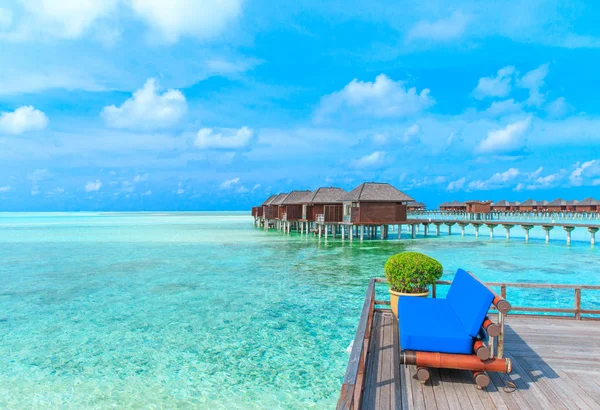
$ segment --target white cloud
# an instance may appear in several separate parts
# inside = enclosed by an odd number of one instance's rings
[[[11,186],[7,185],[3,186],[0,186],[0,193],[5,193],[10,191],[11,190]]]
[[[420,128],[418,124],[414,124],[409,127],[406,130],[403,135],[403,142],[406,143],[410,142],[413,138],[411,137],[414,137],[419,134],[420,130]]]
[[[476,151],[482,153],[504,153],[514,151],[522,147],[524,143],[523,136],[529,127],[531,122],[530,118],[526,118],[526,119],[512,123],[501,129],[490,131],[487,133],[487,138],[482,141],[477,148]]]
[[[458,191],[464,188],[466,182],[466,178],[462,177],[454,181],[451,181],[446,188],[449,191]]]
[[[250,190],[253,192],[261,187],[261,185],[259,184],[255,184],[253,188]]]
[[[144,192],[140,195],[144,196],[148,196],[152,195],[152,191],[150,190],[148,190]]]
[[[586,179],[598,177],[600,176],[600,161],[596,160],[591,160],[583,163],[577,162],[574,166],[575,169],[570,173],[569,179],[570,183],[574,186],[580,186],[586,184]]]
[[[20,1],[26,14],[22,18],[20,23],[11,34],[9,38],[15,40],[29,39],[33,33],[41,33],[47,36],[70,39],[77,38],[89,31],[96,21],[110,15],[118,4],[118,0],[25,0]]]
[[[181,182],[179,184],[178,182],[178,187],[176,191],[177,195],[181,195],[185,193],[185,188],[184,190],[183,186]]]
[[[497,76],[485,77],[480,78],[478,84],[473,93],[474,93],[475,98],[482,99],[486,97],[504,97],[510,93],[513,76],[515,69],[513,66],[507,66],[497,71]]]
[[[0,8],[0,31],[2,31],[8,29],[12,23],[13,17],[13,13],[9,10],[8,9]]]
[[[470,18],[459,11],[455,11],[451,16],[431,22],[423,20],[415,24],[408,33],[407,40],[415,40],[419,39],[441,41],[448,41],[462,36],[466,28]]]
[[[560,184],[567,174],[565,170],[560,171],[546,176],[537,176],[540,174],[538,172],[529,174],[531,176],[537,173],[537,174],[533,181],[528,183],[519,183],[515,189],[516,191],[529,190],[545,189],[552,188]]]
[[[363,168],[376,166],[381,164],[384,160],[385,156],[385,152],[381,151],[377,151],[370,154],[362,157],[356,160],[352,161],[352,166],[356,168]]]
[[[505,100],[492,102],[490,106],[485,110],[485,114],[493,117],[522,111],[522,104],[517,102],[512,98]]]
[[[92,32],[102,41],[114,42],[115,36],[120,31],[114,26],[133,11],[133,16],[143,20],[152,30],[159,41],[174,42],[184,35],[204,40],[211,39],[226,31],[242,12],[242,0],[205,0],[201,2],[194,0],[171,0],[167,2],[158,0],[20,0],[24,12],[19,24],[3,37],[15,41],[27,40],[36,35],[41,35],[67,39],[75,39]],[[9,27],[12,21],[12,13],[6,12],[0,14],[0,24],[4,22],[4,27]]]
[[[559,97],[545,105],[544,109],[545,109],[550,116],[554,118],[558,118],[562,117],[569,112],[572,108],[566,101],[564,97]]]
[[[94,181],[90,181],[85,184],[84,188],[86,192],[92,192],[99,191],[102,186],[102,182],[100,180],[96,180]]]
[[[228,189],[234,186],[235,185],[239,184],[241,178],[237,177],[229,180],[226,180],[220,184],[220,189],[225,190],[223,189]]]
[[[149,174],[145,173],[147,174],[138,174],[134,176],[133,181],[133,182],[137,183],[147,181],[149,176]]]
[[[209,128],[204,128],[198,131],[194,144],[197,147],[203,149],[232,149],[241,148],[247,146],[251,140],[254,134],[252,130],[245,126],[236,130],[226,129],[227,135],[220,133],[215,133],[213,129]]]
[[[175,124],[184,116],[187,111],[187,102],[185,96],[178,90],[170,89],[161,94],[159,92],[160,89],[158,81],[154,78],[149,78],[142,88],[134,92],[132,98],[128,99],[119,107],[113,105],[104,107],[101,114],[109,126],[117,128],[146,129],[164,128]]]
[[[316,121],[322,121],[332,114],[340,113],[355,114],[378,118],[411,116],[431,107],[435,102],[431,96],[429,89],[424,89],[418,93],[415,87],[407,89],[402,81],[395,82],[384,74],[379,74],[373,82],[365,82],[354,79],[341,90],[325,96],[322,98],[316,113]]]
[[[385,144],[388,142],[388,135],[385,133],[377,133],[372,136],[372,137],[373,142],[380,145]]]
[[[134,11],[162,36],[167,42],[175,42],[182,36],[189,36],[204,39],[212,38],[231,27],[231,23],[242,13],[242,0],[205,0],[201,1],[193,0],[131,0],[131,5]]]
[[[49,121],[47,117],[43,112],[36,109],[32,106],[23,106],[16,109],[12,112],[6,112],[0,113],[0,134],[4,133],[15,135],[30,131],[37,131],[45,129],[47,126]]]
[[[486,190],[497,189],[505,187],[509,185],[521,174],[519,170],[515,168],[511,168],[506,171],[501,173],[495,173],[493,176],[486,180],[476,180],[469,183],[468,186],[469,190]]]
[[[545,79],[549,71],[549,64],[542,64],[537,68],[527,73],[519,79],[518,84],[521,87],[529,90],[529,97],[525,104],[535,106],[539,106],[545,101],[545,96],[539,92],[544,85]]]

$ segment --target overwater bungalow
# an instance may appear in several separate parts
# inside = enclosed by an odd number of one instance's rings
[[[275,196],[268,204],[266,210],[264,214],[265,219],[270,220],[275,220],[280,219],[279,215],[281,202],[287,197],[288,193],[282,193]]]
[[[556,200],[551,201],[547,204],[546,209],[549,212],[559,212],[566,211],[567,209],[567,201],[560,198],[554,199]]]
[[[407,205],[408,212],[409,211],[417,211],[426,210],[426,206],[424,203],[415,201],[413,202],[409,202]]]
[[[407,221],[407,203],[415,201],[414,199],[387,183],[368,182],[360,185],[345,195],[342,199],[344,207],[343,214],[344,218],[344,222],[348,222],[354,225],[389,225],[400,224]]]
[[[348,192],[338,187],[322,187],[314,191],[313,195],[309,195],[304,198],[302,221],[313,222],[318,220],[322,223],[331,223],[342,222],[343,218],[343,213],[341,201],[344,195]]]
[[[303,213],[303,204],[306,198],[310,196],[313,193],[309,190],[294,190],[289,193],[282,201],[280,207],[283,211],[281,218],[282,220],[291,221],[298,221],[302,219]]]
[[[491,205],[492,205],[492,201],[483,201],[471,200],[465,202],[466,206],[466,212],[469,213],[490,213],[492,208]]]
[[[278,195],[272,195],[262,204],[263,212],[263,218],[266,220],[271,220],[275,219],[275,215],[277,214],[277,207],[276,205],[272,205],[272,202],[276,199]]]
[[[576,212],[594,212],[598,210],[600,205],[600,201],[597,200],[592,198],[587,198],[583,200],[574,205],[574,208]]]
[[[456,201],[449,202],[445,202],[441,204],[440,205],[440,210],[445,211],[465,211],[467,206],[464,202],[460,202],[455,200]]]
[[[578,203],[580,201],[574,200],[567,200],[566,203],[566,210],[569,212],[575,212],[575,207]]]
[[[510,211],[510,202],[505,200],[501,200],[491,204],[491,209],[494,211],[501,211],[499,212],[506,211]]]
[[[537,210],[538,206],[538,202],[532,199],[529,199],[525,201],[518,205],[518,209],[517,210],[521,212],[531,212]]]
[[[520,203],[519,201],[509,201],[510,212],[511,211],[519,211]]]
[[[276,207],[277,207],[277,209],[274,213],[274,219],[277,220],[281,220],[283,219],[283,215],[285,211],[285,206],[283,205],[282,204],[289,194],[287,193],[281,193],[283,194],[280,194],[271,202],[271,206]]]

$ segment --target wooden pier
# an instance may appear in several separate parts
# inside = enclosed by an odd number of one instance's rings
[[[559,317],[510,314],[505,323],[505,354],[512,359],[513,371],[508,375],[490,374],[492,383],[482,391],[477,389],[470,372],[444,369],[431,369],[431,379],[423,385],[415,378],[416,367],[400,365],[399,355],[400,349],[398,327],[389,309],[380,307],[390,302],[375,300],[375,284],[386,279],[371,279],[338,402],[337,409],[574,409],[600,409],[600,310],[581,310],[581,290],[600,290],[600,286],[559,285],[573,290],[575,297],[573,309],[513,307],[513,311],[532,310],[573,315]],[[513,286],[547,288],[554,285],[516,284],[490,284],[504,290]],[[507,382],[512,382],[517,387],[512,393]]]

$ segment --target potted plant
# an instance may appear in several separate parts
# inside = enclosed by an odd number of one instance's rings
[[[386,262],[384,268],[385,274],[389,284],[390,300],[393,314],[397,317],[398,303],[399,296],[410,296],[427,297],[429,293],[429,286],[433,285],[441,276],[443,272],[443,267],[438,261],[426,255],[416,252],[404,252],[391,256]]]

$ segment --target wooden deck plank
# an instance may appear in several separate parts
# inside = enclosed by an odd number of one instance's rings
[[[431,369],[431,378],[428,382],[432,386],[435,397],[437,408],[441,410],[448,410],[450,409],[446,395],[445,391],[442,385],[442,381],[440,373],[440,369]]]
[[[517,388],[523,391],[527,391],[526,398],[532,408],[538,405],[545,409],[553,409],[558,408],[547,397],[541,388],[541,384],[534,383],[530,375],[521,365],[519,359],[512,356],[508,356],[511,358],[513,367],[513,374],[519,375],[515,382]]]
[[[513,371],[510,377],[517,384],[518,390],[511,393],[503,391],[504,383],[501,374],[490,373],[492,384],[482,391],[476,388],[470,372],[444,369],[431,369],[432,378],[424,386],[416,380],[416,366],[404,366],[399,363],[399,338],[397,326],[390,312],[376,311],[373,323],[373,332],[370,342],[362,409],[483,409],[494,408],[503,409],[554,408],[563,410],[574,408],[589,409],[600,408],[600,326],[598,322],[557,319],[509,317],[507,322],[505,351],[513,360]],[[583,338],[587,343],[575,352],[572,346],[578,345]]]

